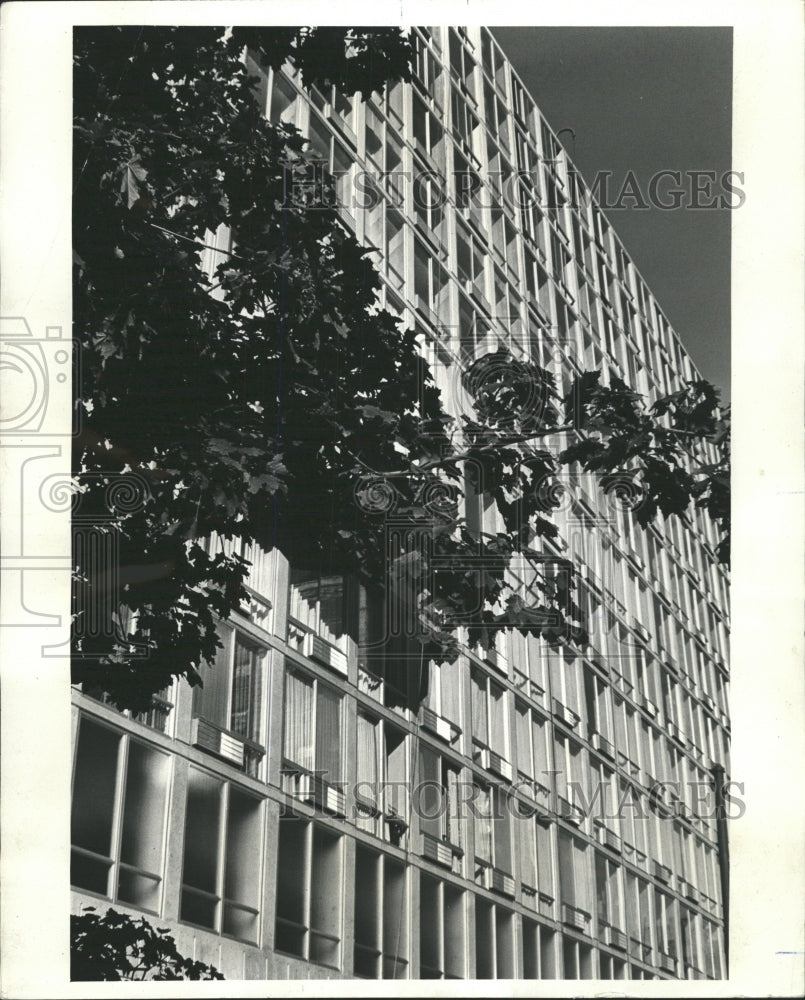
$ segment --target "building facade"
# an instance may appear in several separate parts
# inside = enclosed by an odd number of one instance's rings
[[[604,495],[590,476],[569,474],[556,516],[563,540],[553,550],[577,566],[578,602],[587,609],[591,646],[553,649],[512,629],[492,648],[466,646],[455,664],[428,663],[427,697],[416,707],[399,694],[399,677],[372,648],[371,603],[355,583],[290,567],[281,553],[239,548],[251,562],[248,605],[220,626],[223,647],[201,690],[178,683],[144,715],[131,717],[78,690],[73,696],[74,754],[71,882],[73,911],[106,903],[170,927],[181,950],[237,979],[331,978],[696,979],[725,977],[726,844],[715,806],[728,764],[727,576],[715,558],[716,533],[703,512],[638,527],[628,497]],[[262,76],[266,115],[299,126],[325,164],[344,219],[360,240],[376,248],[385,305],[417,330],[446,401],[460,407],[458,371],[501,345],[554,371],[561,381],[586,368],[615,373],[649,398],[673,391],[697,372],[631,260],[490,32],[478,27],[418,29],[416,78],[365,101],[299,88],[291,69]],[[479,499],[467,513],[470,523],[494,531],[497,512]],[[226,549],[239,543],[212,538],[209,546]]]

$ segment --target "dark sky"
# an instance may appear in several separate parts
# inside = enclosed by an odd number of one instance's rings
[[[650,178],[660,170],[715,170],[719,178],[731,167],[732,37],[731,28],[579,27],[540,28],[519,26],[491,29],[553,129],[573,128],[576,143],[567,132],[560,137],[586,182],[592,183],[598,171],[611,170],[610,197],[614,202],[629,170],[633,171],[646,201]],[[731,212],[727,209],[640,210],[628,206],[605,213],[704,377],[721,387],[723,400],[729,400],[730,332],[730,238]],[[659,190],[667,201],[668,182]]]

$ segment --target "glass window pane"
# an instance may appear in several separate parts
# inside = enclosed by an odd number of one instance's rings
[[[295,672],[287,672],[285,682],[284,733],[283,754],[285,759],[307,770],[313,770],[313,719],[314,715],[313,698],[313,682]]]
[[[73,850],[71,858],[71,885],[104,895],[108,895],[108,878],[112,862],[107,860],[92,858]]]
[[[319,573],[292,567],[290,574],[290,598],[289,615],[315,631],[317,624],[317,614],[319,595]]]
[[[495,929],[491,905],[476,897],[475,908],[476,932],[475,950],[476,956],[476,979],[490,979],[495,978]]]
[[[336,642],[344,633],[344,578],[339,575],[321,578],[319,589],[320,613],[320,633],[332,642]]]
[[[308,823],[289,816],[280,819],[279,828],[276,905],[278,925],[276,947],[281,950],[294,950],[280,945],[280,921],[285,920],[307,927],[306,909],[307,871],[305,861]]]
[[[241,904],[253,909],[259,909],[261,893],[262,847],[261,801],[232,787],[230,791],[227,824],[226,859],[224,895],[228,902]]]
[[[313,860],[311,876],[310,937],[310,960],[337,967],[340,963],[341,913],[343,897],[341,866],[341,838],[317,826],[313,828]]]
[[[420,970],[422,978],[441,978],[442,972],[441,947],[441,933],[439,909],[439,883],[424,875],[420,875]]]
[[[257,943],[258,915],[248,909],[229,903],[224,903],[223,934],[251,943]]]
[[[341,697],[333,690],[319,683],[317,697],[316,724],[316,768],[328,782],[335,783],[341,781]]]
[[[506,695],[504,689],[493,683],[490,683],[490,710],[491,722],[490,747],[496,752],[504,757],[508,757],[508,731],[506,713]]]
[[[379,971],[380,943],[380,931],[378,907],[379,901],[378,872],[379,856],[366,850],[359,845],[356,850],[354,921],[355,945],[354,961],[356,975],[377,978]]]
[[[404,866],[393,861],[387,857],[384,861],[383,900],[383,978],[403,979],[408,976],[408,940],[407,929],[408,923],[406,881],[406,871]]]
[[[229,728],[235,733],[254,741],[261,742],[262,668],[263,659],[260,651],[237,636],[235,642],[232,688],[232,708]]]
[[[216,652],[214,664],[210,667],[203,663],[200,670],[203,686],[193,688],[193,697],[194,715],[207,720],[223,728],[228,728],[229,719],[228,715],[231,680],[230,669],[230,660],[232,644],[232,629],[224,625],[218,625],[218,632],[222,645]]]
[[[182,891],[180,919],[193,924],[214,929],[216,925],[217,911],[217,901],[185,887]]]
[[[158,896],[162,872],[162,853],[165,807],[170,761],[168,756],[134,741],[129,744],[125,798],[123,816],[120,860],[125,865],[129,865],[157,878],[145,878],[121,868],[117,897],[121,900],[150,909],[158,909]]]
[[[505,795],[502,788],[496,787],[494,791],[495,817],[493,821],[494,825],[495,856],[494,861],[496,867],[504,872],[511,874],[513,870],[512,862],[511,838],[509,805],[505,799]]]
[[[183,885],[218,895],[218,852],[220,840],[222,782],[205,773],[191,769],[188,776],[187,807],[185,827]]]
[[[428,748],[421,746],[419,756],[419,790],[415,799],[419,814],[419,827],[422,832],[438,838],[442,830],[443,794],[441,782],[440,761],[437,755]]]
[[[72,806],[71,837],[73,845],[110,858],[112,850],[112,833],[118,756],[121,736],[110,729],[94,724],[85,718],[81,721],[77,748]],[[97,872],[92,880],[97,884],[99,880]]]
[[[514,916],[512,912],[497,905],[496,910],[495,930],[496,934],[496,979],[515,979],[514,927],[513,926]]]
[[[295,122],[296,92],[292,85],[280,73],[275,73],[270,108],[270,119],[275,122],[280,121],[291,123]]]
[[[446,977],[455,979],[466,978],[465,909],[465,893],[451,886],[445,885],[443,890],[444,894],[444,966]]]

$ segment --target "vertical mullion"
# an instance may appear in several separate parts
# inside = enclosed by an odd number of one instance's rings
[[[305,832],[305,842],[304,860],[305,864],[303,876],[304,882],[304,914],[305,934],[303,951],[305,960],[309,960],[310,950],[310,933],[312,902],[312,878],[313,856],[313,823],[308,820]]]
[[[377,730],[378,735],[376,751],[377,759],[375,773],[378,779],[379,786],[374,791],[373,797],[380,814],[375,819],[377,835],[382,840],[384,832],[385,798],[385,783],[387,775],[386,733],[385,729],[386,725],[385,720],[379,719],[377,725]]]
[[[219,898],[216,922],[216,929],[218,933],[222,933],[225,904],[225,895],[226,887],[225,882],[228,830],[229,795],[231,786],[229,782],[224,782],[219,799],[219,835],[217,865],[218,867],[216,885]]]
[[[122,834],[124,803],[129,738],[126,734],[121,734],[118,754],[115,792],[113,805],[112,828],[112,834],[110,848],[112,863],[109,874],[112,880],[112,886],[107,885],[108,894],[113,900],[117,900],[119,873],[119,863]]]
[[[161,844],[161,850],[159,860],[159,868],[160,882],[158,912],[162,915],[165,893],[165,879],[166,853],[168,849],[169,824],[170,820],[172,799],[174,787],[174,759],[171,755],[169,760],[165,799],[163,805]]]
[[[491,952],[492,962],[492,979],[498,979],[498,958],[497,953],[498,949],[497,940],[497,905],[493,903],[490,907],[491,911],[490,927],[490,931],[492,939],[491,944],[492,948]],[[493,854],[494,852],[494,837],[493,839]]]
[[[312,679],[312,691],[313,717],[311,729],[312,748],[311,763],[313,773],[317,772],[318,758],[318,706],[319,684],[318,678],[314,676]]]
[[[231,730],[232,720],[232,714],[234,694],[234,664],[235,648],[237,636],[237,629],[232,627],[227,642],[227,650],[226,667],[228,674],[226,713],[225,717],[227,730]]]
[[[386,945],[384,933],[385,921],[385,856],[381,854],[378,858],[376,870],[378,879],[377,887],[378,903],[376,918],[377,926],[376,930],[380,953],[377,960],[380,964],[377,968],[378,978],[384,978],[384,962],[386,951]],[[396,958],[395,960],[394,971],[396,976]]]
[[[443,881],[439,880],[437,894],[437,926],[439,941],[439,946],[438,951],[440,978],[445,979],[447,976],[446,972],[445,949],[445,934],[444,891],[444,885]]]

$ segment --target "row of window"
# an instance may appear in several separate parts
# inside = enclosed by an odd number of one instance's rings
[[[576,581],[576,602],[583,608],[592,647],[598,657],[608,660],[626,680],[632,691],[659,706],[667,721],[677,724],[695,746],[707,750],[715,760],[722,756],[712,748],[710,716],[724,718],[727,711],[726,682],[697,633],[681,628],[678,618],[671,613],[671,602],[645,584],[641,567],[611,544],[606,550],[603,563],[600,558],[593,528],[586,526],[584,543],[571,532],[571,555],[575,564],[585,564],[584,578]],[[370,648],[384,628],[383,609],[373,610],[375,620],[369,632],[358,623],[360,598],[351,598],[341,577],[321,578],[316,572],[292,570],[288,616],[296,646],[304,645],[304,636],[314,632],[347,653],[347,634],[355,636],[360,648]],[[547,690],[545,679],[548,663],[558,657],[535,644],[525,645],[516,630],[507,638],[501,637],[497,644],[504,658]],[[273,593],[275,572],[273,556],[234,540],[210,539],[212,551],[239,552],[252,563],[248,584],[255,603],[259,593]],[[262,607],[248,609],[253,621],[274,632],[265,596]],[[499,526],[492,511],[474,515],[476,528],[495,532]],[[581,700],[581,672],[577,672],[570,708],[577,710]],[[716,644],[725,655],[726,626],[719,620]],[[526,576],[517,585],[525,601],[530,601]],[[636,623],[644,639],[636,637],[624,625]],[[648,655],[642,648],[644,640],[650,643],[654,654]],[[700,709],[700,701],[709,706],[710,717]],[[651,551],[658,556],[660,547],[652,542]],[[634,618],[627,617],[629,608],[635,612]]]
[[[377,168],[379,175],[392,175],[402,167],[402,144],[396,134],[399,122],[384,130],[383,120],[370,103],[367,107],[366,158]],[[352,158],[347,146],[334,137],[323,118],[312,110],[307,127],[312,146],[326,162],[339,179],[342,195],[348,195],[348,175]],[[435,163],[440,173],[445,169],[442,125],[420,96],[414,92],[412,134],[417,144]],[[278,75],[275,87],[280,96],[269,104],[269,112],[275,119],[292,120],[295,113],[296,93],[287,81]],[[333,93],[329,98],[328,113],[340,113],[339,122],[353,136],[350,125],[354,126],[354,107],[348,100]],[[469,144],[465,116],[474,114],[464,100],[464,94],[454,89],[452,102],[454,122],[462,133],[461,121],[465,122],[463,147],[467,152]],[[554,269],[557,277],[570,261],[569,255],[555,234],[550,241],[554,252]],[[487,124],[491,126],[494,134],[502,104],[487,86]],[[489,161],[491,174],[507,173],[493,169],[501,165],[493,151]],[[457,161],[456,172],[463,177],[465,164]],[[518,202],[529,206],[533,199],[518,198]],[[387,176],[386,185],[394,185],[393,177]],[[478,215],[477,219],[483,229],[482,215]],[[392,99],[390,95],[386,101],[386,111]],[[342,203],[351,204],[347,198],[341,198]],[[398,88],[393,88],[393,93],[401,93]],[[535,166],[537,154],[535,150],[533,156]],[[526,231],[530,231],[534,225],[528,225]],[[476,117],[476,129],[480,126]]]
[[[468,300],[457,312],[450,301],[450,284],[444,262],[433,258],[424,242],[417,238],[413,255],[414,293],[426,314],[431,313],[444,325],[456,314],[465,330],[463,341],[477,343],[480,335],[479,321]],[[406,233],[405,216],[379,198],[373,202],[365,223],[366,238],[385,249],[386,265],[399,288],[405,279]],[[399,123],[392,120],[389,126],[371,103],[366,104],[366,155],[384,177],[387,190],[395,184],[394,176],[402,166],[402,145],[399,135]],[[461,285],[473,290],[488,305],[484,260],[490,257],[487,245],[476,245],[470,229],[462,236],[462,222],[457,222],[457,268]],[[520,303],[510,300],[512,283],[519,284],[514,228],[501,210],[492,211],[502,227],[510,226],[510,236],[492,239],[493,250],[511,246],[515,254],[506,256],[511,275],[502,270],[500,279],[493,275],[495,311],[503,310],[503,318],[517,316],[516,328],[522,324]],[[345,196],[350,155],[314,110],[308,126],[312,143],[338,177]],[[430,190],[419,190],[414,211],[421,225],[432,231],[443,248],[447,243],[445,207],[441,197]],[[424,118],[416,114],[415,125],[418,141],[430,152],[444,140],[440,124],[430,112],[423,111]],[[570,298],[569,306],[564,294],[555,293],[554,313],[560,326],[560,339],[566,343],[568,330],[575,322],[572,293],[567,291],[567,274],[563,290]],[[642,366],[636,355],[627,350],[627,339],[613,330],[610,347],[616,353],[626,351],[620,359],[624,373],[637,375]],[[533,260],[527,271],[527,284],[537,275],[531,291],[539,301],[539,288],[548,294],[549,286],[540,264]],[[681,354],[676,365],[667,363],[668,351],[657,347],[660,353],[648,370],[688,371]],[[551,229],[552,259],[562,261],[562,273],[571,259],[562,239]],[[611,271],[605,271],[611,277],[598,282],[601,288],[617,287],[617,299],[623,304],[624,316],[633,311],[621,286],[615,282]],[[333,91],[329,98],[333,108],[339,107],[343,116],[354,125],[353,106]],[[585,330],[582,334],[583,352],[598,354],[597,338]],[[277,73],[275,87],[297,94],[286,79]],[[590,239],[577,234],[577,258],[585,260],[582,241],[591,246]],[[270,114],[288,118],[287,108],[276,108],[272,103]],[[389,114],[394,103],[390,94],[382,103]],[[592,268],[599,278],[607,268],[600,262]],[[650,357],[651,343],[644,341],[644,356]],[[597,357],[585,359],[595,365],[601,360]],[[429,178],[423,185],[429,189],[434,186]],[[473,222],[484,229],[479,215]],[[589,287],[582,276],[582,293]],[[630,321],[624,317],[621,322],[628,328]],[[609,330],[608,313],[603,324]],[[423,102],[415,95],[416,107]],[[638,323],[637,342],[641,340]],[[596,212],[595,221],[603,218]]]
[[[513,124],[515,160],[519,171],[530,171],[541,158],[546,163],[547,182],[552,185],[556,162],[561,160],[561,146],[514,73],[509,78],[508,64],[487,30],[481,29],[482,67],[485,75],[482,89],[484,94],[487,125],[507,156],[512,158],[512,146],[508,126]],[[603,248],[613,276],[628,286],[634,278],[638,287],[638,302],[646,313],[649,298],[645,284],[633,271],[628,255],[615,237],[615,252],[611,255],[609,242],[610,230],[602,213],[594,208],[591,230]],[[477,101],[472,42],[463,41],[455,30],[451,29],[449,47],[451,70],[458,83],[461,97],[474,105]],[[425,31],[418,36],[418,68],[428,82],[429,96],[434,99],[433,83],[444,79],[438,53],[428,48],[429,32]],[[675,339],[672,349],[677,370],[682,371],[685,354]],[[568,187],[579,183],[578,175],[569,170],[567,177]],[[520,124],[515,124],[507,114],[507,106],[512,107]],[[565,186],[558,171],[556,177],[560,185]],[[548,202],[554,206],[557,202],[555,198]],[[536,147],[539,140],[542,156]],[[578,257],[584,257],[579,249]]]
[[[668,726],[672,726],[675,739],[706,747],[712,760],[724,760],[726,747],[717,740],[722,731],[665,669],[636,657],[627,663],[634,668],[639,690],[647,697],[658,722],[664,719],[665,731],[652,724],[644,712],[638,712],[623,692],[603,679],[591,665],[578,656],[546,655],[540,641],[514,633],[511,638],[514,686],[529,700],[522,700],[487,671],[474,664],[469,671],[471,718],[465,721],[462,699],[465,672],[464,661],[427,665],[427,693],[423,705],[467,734],[475,749],[490,749],[523,771],[526,761],[520,736],[525,720],[564,712],[562,719],[587,740],[595,739],[623,765],[658,781],[681,779],[686,785],[707,783],[708,774],[694,759],[668,740]],[[256,775],[266,740],[264,722],[265,650],[229,626],[221,626],[223,645],[213,670],[205,672],[205,686],[194,691],[194,714],[244,739],[246,745],[248,770]],[[343,639],[343,586],[341,578],[306,584],[308,600],[302,602],[292,583],[291,610],[303,614],[309,631],[336,641]],[[293,761],[312,771],[314,681],[289,671],[285,687],[285,740],[308,748]],[[365,694],[392,708],[411,704],[401,688],[411,676],[411,663],[403,657],[396,661],[384,654],[364,661],[370,666],[359,669],[358,684]],[[323,648],[347,659],[338,648],[325,642]],[[543,712],[534,712],[529,705],[536,699]],[[331,745],[325,734],[319,735],[320,743]],[[508,677],[508,664],[503,660],[503,671]]]
[[[343,682],[330,683],[313,672],[288,664],[284,670],[281,743],[267,737],[268,693],[271,687],[266,652],[234,628],[223,626],[224,650],[203,688],[195,690],[192,743],[241,765],[253,777],[268,775],[260,767],[267,746],[281,746],[281,774],[284,790],[294,793],[314,775],[323,776],[327,785],[335,786],[347,779],[347,761],[356,760],[357,795],[361,809],[356,825],[398,844],[411,821],[410,789],[425,782],[445,807],[424,810],[439,826],[424,832],[460,847],[468,841],[449,804],[462,802],[460,748],[486,771],[515,782],[545,808],[556,808],[557,800],[582,808],[581,824],[592,834],[588,808],[599,795],[598,812],[611,814],[625,799],[624,789],[631,780],[678,782],[679,799],[694,811],[689,821],[712,839],[714,827],[711,777],[668,743],[667,737],[614,693],[614,722],[609,722],[609,687],[585,665],[583,691],[577,691],[574,670],[580,660],[551,660],[549,707],[563,726],[549,725],[547,706],[531,707],[536,687],[531,680],[528,701],[513,694],[488,671],[473,664],[469,670],[470,717],[468,731],[462,735],[465,667],[462,662],[429,665],[429,686],[420,717],[422,728],[453,746],[445,756],[412,740],[409,710],[404,709],[397,723],[372,712],[366,700],[359,708],[353,746],[347,748]],[[671,826],[655,817],[632,818],[633,803],[605,820],[633,857],[667,858],[679,878],[689,875],[710,900],[716,898],[711,870],[709,882],[693,861],[693,846],[713,856],[712,847],[685,833],[686,852],[673,857],[662,829]],[[402,708],[390,695],[397,687],[363,671],[363,693],[391,708]],[[591,754],[571,732],[581,724],[598,755]],[[241,756],[235,760],[225,745],[235,735]],[[475,796],[483,800],[495,793],[478,781]],[[479,825],[491,809],[481,807],[475,831],[482,842]],[[507,818],[502,830],[511,849],[512,830]],[[213,725],[212,735],[198,727]]]
[[[497,102],[513,108],[515,120],[522,124],[523,132],[515,123],[515,148],[518,169],[528,171],[539,157],[537,142],[539,138],[543,159],[548,166],[561,162],[561,146],[487,29],[480,28],[480,40],[482,57],[481,63],[485,76],[484,87],[497,90]],[[593,205],[590,230],[595,240],[601,245],[614,278],[627,288],[634,280],[640,310],[646,317],[656,310],[645,283],[635,271],[628,255],[600,211]],[[680,372],[684,369],[689,379],[694,372],[677,337],[671,336],[667,322],[661,312],[657,311],[656,320],[661,333],[660,341],[667,342],[672,361],[671,368]],[[571,169],[567,170],[567,186],[572,190],[574,184],[583,187],[580,177]],[[570,202],[575,205],[589,201],[589,192],[580,191]],[[510,147],[506,129],[497,125],[507,152]],[[577,258],[584,258],[584,251],[577,245]],[[426,42],[430,32],[424,32],[422,37]],[[613,241],[614,253],[610,249],[610,235]],[[548,203],[556,205],[556,198]],[[561,173],[557,180],[562,185]],[[550,172],[547,179],[552,183]]]
[[[263,800],[228,780],[192,766],[187,769],[184,795],[174,791],[168,754],[84,716],[81,720],[76,750],[72,818],[72,884],[77,888],[164,917],[163,882],[164,846],[180,800],[184,809],[179,920],[248,943],[260,945],[265,901],[264,856],[267,841]],[[716,925],[562,829],[557,836],[556,877],[549,829],[539,824],[522,824],[518,846],[521,882],[535,900],[552,902],[558,890],[562,903],[561,919],[590,934],[594,908],[598,935],[613,927],[625,936],[612,946],[627,948],[626,932],[639,944],[709,975],[719,975]],[[345,838],[333,828],[288,814],[279,819],[274,950],[339,969],[343,967]],[[409,922],[410,869],[401,860],[357,843],[354,871],[354,967],[357,975],[375,978],[408,978],[410,965]],[[420,882],[420,976],[461,978],[467,975],[466,908],[469,895],[458,886],[423,873]],[[504,904],[475,899],[475,950],[478,978],[515,977],[513,939],[506,936],[516,917]],[[511,842],[502,837],[492,811],[477,827],[474,869],[512,872]],[[523,948],[526,976],[556,975],[557,961],[532,948],[536,921],[525,920]],[[437,758],[423,761],[423,772],[435,787],[440,782]],[[515,896],[505,883],[482,881],[481,885]],[[423,825],[423,834],[439,837],[438,822]]]

